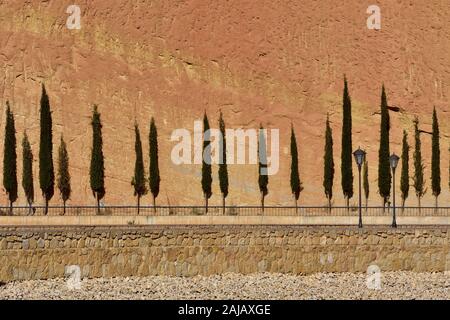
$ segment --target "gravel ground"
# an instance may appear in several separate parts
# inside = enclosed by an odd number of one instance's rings
[[[262,273],[249,275],[231,274],[218,275],[206,277],[199,276],[190,278],[158,276],[141,278],[136,277],[124,278],[114,278],[84,279],[81,283],[81,289],[69,290],[65,279],[40,280],[13,282],[0,286],[0,299],[353,299],[450,299],[450,274],[440,273],[384,272],[381,277],[381,290],[369,289],[366,284],[366,274],[334,273],[319,273],[307,276],[280,274]]]

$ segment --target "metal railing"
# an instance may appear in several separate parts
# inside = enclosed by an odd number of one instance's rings
[[[305,206],[298,207],[290,206],[266,206],[263,211],[260,206],[225,206],[225,213],[222,206],[209,206],[207,213],[204,206],[140,206],[139,211],[139,215],[148,216],[200,216],[204,215],[213,216],[219,216],[223,215],[232,216],[317,216],[358,216],[358,207],[352,206],[348,209],[345,207]],[[133,216],[138,214],[138,206],[102,206],[99,211],[96,206],[66,206],[65,213],[63,206],[48,206],[48,216],[55,216],[61,215],[72,216],[92,216],[96,215],[115,216]],[[450,207],[404,207],[406,208],[396,207],[396,216],[439,216],[450,217]],[[33,206],[30,212],[29,206],[18,206],[13,208],[12,216],[25,216],[29,215],[38,216],[43,216],[45,211],[45,206]],[[362,216],[391,216],[393,212],[393,207],[362,207]],[[5,216],[10,214],[9,207],[0,207],[0,216]]]

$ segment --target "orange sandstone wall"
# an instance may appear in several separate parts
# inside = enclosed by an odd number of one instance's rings
[[[419,115],[422,130],[431,131],[431,111],[435,105],[440,116],[442,160],[442,189],[441,204],[449,204],[448,171],[450,72],[450,29],[448,22],[450,7],[447,1],[382,0],[377,2],[381,9],[381,30],[367,30],[366,23],[368,2],[354,0],[339,2],[329,0],[317,1],[168,1],[90,0],[76,1],[82,12],[80,31],[66,29],[67,8],[73,1],[60,0],[38,1],[7,0],[0,2],[0,104],[11,100],[16,117],[19,146],[25,128],[29,133],[36,160],[38,152],[40,83],[45,82],[50,96],[54,122],[55,161],[60,134],[64,134],[70,153],[73,194],[70,204],[95,203],[90,192],[88,175],[91,135],[89,119],[93,102],[99,105],[104,126],[104,151],[106,159],[106,204],[134,204],[131,180],[134,163],[134,120],[138,121],[144,143],[144,154],[148,152],[147,136],[150,117],[156,117],[160,139],[161,185],[160,204],[201,204],[200,165],[175,166],[170,160],[170,152],[175,143],[170,141],[171,130],[178,128],[193,129],[193,121],[200,119],[206,109],[212,125],[216,127],[219,110],[223,112],[228,128],[257,128],[261,122],[266,127],[280,129],[280,169],[278,174],[270,177],[267,204],[292,204],[289,183],[289,125],[294,123],[299,146],[301,176],[305,188],[301,196],[300,204],[323,204],[322,171],[323,134],[326,112],[330,113],[334,133],[336,169],[335,204],[344,204],[340,186],[340,134],[343,73],[347,75],[353,106],[353,144],[367,149],[370,166],[371,206],[380,204],[376,180],[379,120],[380,89],[383,81],[387,89],[389,105],[400,107],[400,112],[392,112],[391,150],[400,154],[402,129],[408,130],[412,141],[412,119]],[[230,165],[230,187],[229,204],[258,204],[257,165]],[[422,134],[428,191],[423,204],[433,204],[430,188],[430,134]],[[217,169],[214,165],[214,186],[211,204],[220,204]],[[38,162],[34,161],[37,202],[42,203],[38,186]],[[407,205],[418,204],[412,190]],[[0,113],[1,130],[4,130],[5,115]],[[56,192],[52,204],[61,203]],[[20,187],[20,204],[26,203]],[[2,204],[6,204],[6,196],[2,193]],[[21,151],[18,164],[21,173]],[[151,203],[149,195],[143,201]]]

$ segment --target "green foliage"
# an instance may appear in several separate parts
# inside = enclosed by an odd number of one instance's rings
[[[104,177],[104,159],[102,147],[103,146],[102,137],[102,126],[100,118],[100,114],[98,112],[97,105],[94,105],[92,117],[91,121],[93,136],[91,153],[90,172],[90,184],[93,195],[97,200],[97,204],[103,198],[105,194]]]
[[[347,81],[345,77],[344,79],[343,106],[342,138],[341,159],[341,182],[343,193],[347,200],[353,197],[353,190],[352,153],[352,129],[351,100],[349,95]]]
[[[324,174],[323,185],[325,194],[328,200],[331,201],[333,194],[334,167],[333,150],[333,142],[332,131],[329,120],[328,114],[327,117],[325,135],[324,161]]]
[[[227,197],[228,193],[229,184],[228,177],[227,163],[226,154],[227,150],[226,149],[226,137],[225,124],[222,116],[222,112],[220,112],[219,127],[221,134],[222,139],[219,141],[220,145],[219,149],[221,152],[219,160],[219,169],[218,173],[219,179],[220,189],[224,199]]]
[[[40,138],[39,161],[39,177],[40,187],[46,203],[45,213],[47,213],[48,207],[48,201],[54,196],[54,183],[55,181],[52,150],[53,152],[52,135],[52,122],[49,99],[44,85],[42,85],[42,92],[40,104]]]
[[[415,172],[414,175],[414,186],[416,194],[420,203],[420,199],[426,192],[424,181],[424,166],[421,153],[421,148],[420,133],[418,128],[419,122],[417,116],[414,121],[415,137],[414,163]]]
[[[370,190],[369,181],[369,177],[368,170],[369,172],[367,157],[364,157],[363,172],[363,186],[365,198],[366,200],[369,198]]]
[[[65,207],[66,201],[70,198],[71,192],[71,182],[70,184],[71,179],[69,171],[69,158],[66,144],[62,135],[61,137],[60,144],[58,152],[58,172],[57,185],[62,199]]]
[[[434,196],[437,197],[441,194],[441,187],[440,164],[440,156],[439,133],[439,125],[436,110],[434,107],[433,111],[432,134],[432,150],[431,171],[432,191]]]
[[[391,173],[389,157],[390,157],[389,138],[390,123],[387,100],[384,86],[384,84],[382,88],[381,103],[381,113],[380,136],[380,143],[378,161],[378,183],[379,193],[384,200],[384,203],[386,203],[390,195],[391,183]]]
[[[210,128],[208,120],[206,113],[205,112],[203,120],[203,141],[202,174],[202,178],[201,183],[203,192],[205,199],[209,199],[212,194],[212,177],[211,164],[210,139],[210,134],[209,130]]]
[[[138,197],[138,199],[147,193],[146,180],[145,176],[144,167],[143,155],[142,146],[139,129],[137,123],[135,123],[135,155],[136,159],[135,160],[134,175],[131,183],[134,188],[134,195]]]
[[[158,158],[158,145],[157,130],[153,116],[150,123],[149,142],[149,156],[150,160],[149,167],[149,187],[154,199],[158,196],[160,189],[160,176]]]
[[[266,141],[265,136],[264,129],[261,125],[260,127],[258,141],[258,174],[259,176],[258,181],[259,189],[263,198],[268,194],[268,185],[267,162],[267,158]]]
[[[22,184],[28,204],[31,205],[34,201],[34,196],[33,173],[33,156],[31,146],[26,133],[25,132],[22,142],[22,164],[23,162],[22,169]]]
[[[10,108],[9,102],[7,101],[5,134],[4,141],[4,147],[3,170],[3,185],[5,190],[8,195],[8,198],[10,202],[10,207],[17,200],[18,194],[17,171],[17,163],[15,127],[14,116]]]
[[[301,181],[300,182],[298,163],[298,154],[296,138],[295,133],[293,127],[291,127],[291,139],[290,143],[291,157],[291,164],[290,179],[291,191],[294,196],[295,200],[298,200],[301,192],[303,189]]]
[[[402,162],[401,173],[401,179],[400,184],[401,194],[403,201],[403,202],[408,198],[409,192],[409,150],[410,148],[407,140],[408,138],[406,130],[403,131],[402,151],[401,162]]]

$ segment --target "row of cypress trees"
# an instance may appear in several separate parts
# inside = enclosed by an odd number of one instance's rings
[[[141,197],[151,191],[155,210],[156,199],[159,193],[160,177],[158,159],[158,148],[157,131],[154,119],[151,117],[149,135],[149,174],[148,179],[145,174],[141,137],[138,125],[135,122],[135,163],[134,174],[131,181],[137,201],[139,214]],[[39,184],[45,201],[45,215],[48,211],[48,203],[54,194],[54,173],[52,153],[52,122],[49,99],[43,84],[40,106]],[[349,93],[347,80],[344,76],[342,136],[341,161],[341,184],[347,207],[353,195],[351,98]],[[98,107],[94,104],[91,122],[93,136],[90,169],[90,185],[99,213],[101,200],[105,194],[105,175],[102,134],[102,126]],[[378,187],[384,207],[389,200],[391,185],[391,174],[389,160],[389,132],[390,128],[389,109],[383,84],[381,98],[381,114],[378,176]],[[16,139],[13,114],[7,101],[4,153],[3,183],[9,199],[11,213],[13,204],[17,199]],[[325,134],[324,173],[323,185],[329,208],[331,208],[332,192],[335,169],[333,155],[333,137],[328,114],[327,116]],[[71,191],[69,167],[69,158],[65,141],[62,135],[58,152],[58,166],[57,185],[63,201],[65,213],[66,202],[70,197]],[[212,174],[211,161],[205,161],[210,154],[210,139],[206,136],[210,127],[206,111],[203,120],[204,140],[201,184],[207,213],[209,199],[212,195]],[[26,131],[22,140],[23,163],[22,184],[31,213],[34,196],[32,167],[33,155]],[[419,203],[426,191],[423,174],[424,168],[421,151],[419,123],[417,117],[414,122],[415,131],[414,174],[414,186]],[[436,202],[440,192],[440,168],[439,129],[436,111],[434,108],[433,114],[432,187]],[[291,126],[291,139],[290,144],[291,162],[290,181],[291,191],[296,205],[303,188],[299,173],[297,142],[293,126]],[[222,205],[225,212],[225,203],[228,192],[228,172],[226,158],[225,124],[222,113],[220,113],[219,128],[222,134],[219,170],[219,183],[222,196]],[[264,133],[261,129],[258,141],[258,184],[261,196],[261,206],[264,211],[264,200],[268,193],[268,175],[261,173],[267,165]],[[406,131],[404,131],[402,152],[401,189],[403,207],[409,192],[409,148]],[[369,194],[368,163],[366,159],[363,166],[363,182],[366,205]]]
[[[48,204],[54,194],[55,177],[53,163],[52,120],[49,99],[44,85],[42,85],[42,92],[40,104],[40,133],[39,156],[39,183],[45,203],[44,215],[48,213]],[[14,117],[8,100],[6,106],[6,118],[3,165],[3,184],[9,200],[9,213],[12,214],[13,204],[18,198],[16,136]],[[98,107],[94,105],[91,121],[92,129],[92,143],[90,167],[90,186],[97,203],[97,212],[100,212],[100,202],[105,194],[105,175],[102,134],[102,126]],[[33,213],[34,192],[33,171],[33,153],[28,137],[25,131],[22,142],[23,163],[22,168],[22,185],[29,207],[29,214]],[[63,214],[66,210],[66,202],[71,196],[71,186],[69,168],[69,157],[66,144],[62,135],[58,152],[58,161],[57,184],[63,203]],[[149,142],[150,146],[149,150],[150,166],[149,187],[153,197],[153,206],[159,193],[159,185],[160,181],[158,159],[157,131],[154,119],[152,118],[150,124]],[[138,125],[135,123],[135,135],[136,139],[135,146],[136,158],[134,174],[131,182],[134,187],[134,192],[138,199],[138,214],[140,205],[140,198],[148,192],[145,174],[141,140]]]
[[[210,127],[208,118],[205,111],[203,119],[202,177],[201,182],[205,203],[205,211],[208,212],[208,201],[212,194],[212,180],[211,153],[209,131]],[[264,201],[269,192],[268,187],[269,181],[269,177],[265,172],[267,169],[267,149],[264,128],[261,124],[260,126],[257,151],[258,157],[258,185],[260,193],[261,208],[264,213]],[[218,173],[220,190],[222,195],[222,206],[223,214],[225,214],[225,204],[229,186],[228,177],[228,172],[226,158],[226,135],[225,124],[222,113],[220,111],[219,122],[219,128],[222,137],[219,141],[219,149],[221,152],[219,155],[219,166]],[[291,162],[290,181],[291,189],[295,202],[296,209],[300,193],[303,189],[299,174],[297,144],[293,126],[291,126],[291,142],[290,146],[291,154]]]
[[[391,177],[389,138],[390,124],[389,109],[384,85],[383,84],[381,95],[380,143],[378,153],[378,191],[383,201],[383,208],[389,202],[391,190]],[[353,195],[352,152],[351,101],[348,89],[347,80],[344,76],[343,107],[341,169],[341,184],[347,207],[349,209],[349,200]],[[433,109],[432,132],[431,185],[436,207],[438,206],[438,197],[441,192],[440,161],[439,127],[436,109]],[[331,204],[334,175],[333,143],[332,130],[330,124],[329,116],[327,116],[325,131],[324,168],[323,181],[324,192],[327,199],[329,208],[331,208]],[[414,164],[413,186],[420,205],[420,201],[426,192],[424,173],[424,165],[421,150],[421,143],[420,136],[419,121],[416,115],[414,122],[414,136],[415,146],[413,158]],[[400,187],[403,207],[408,196],[410,184],[409,163],[409,148],[406,129],[403,133],[401,164],[401,182]],[[369,195],[368,163],[366,158],[363,165],[363,188],[367,206]]]
[[[52,153],[52,123],[49,100],[44,86],[43,85],[40,106],[40,127],[39,172],[39,180],[40,186],[45,202],[45,215],[48,211],[48,203],[54,194],[54,179],[55,181]],[[3,184],[9,200],[10,214],[12,214],[12,207],[18,196],[16,139],[16,134],[14,116],[9,103],[7,100],[3,165]],[[33,155],[30,143],[27,135],[25,131],[22,141],[22,185],[29,207],[29,213],[32,214],[32,204],[34,200],[33,165]],[[64,212],[66,202],[70,197],[71,192],[69,168],[69,160],[66,145],[62,136],[58,154],[58,170],[57,185],[61,195],[64,205]]]

